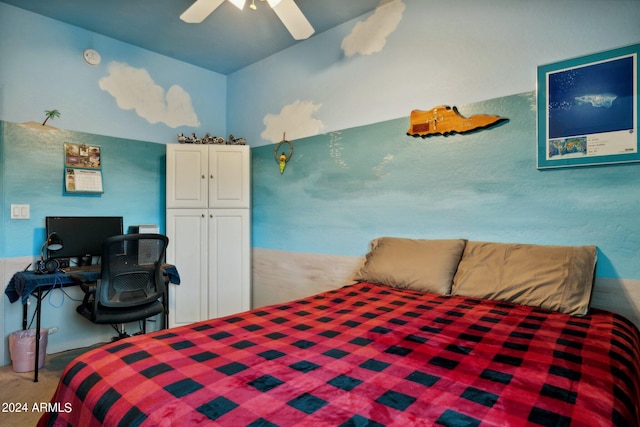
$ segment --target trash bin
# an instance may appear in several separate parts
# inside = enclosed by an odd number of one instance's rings
[[[9,349],[14,372],[26,372],[34,370],[35,358],[35,341],[36,329],[28,329],[26,330],[21,330],[11,333],[9,337]],[[48,329],[41,328],[40,334],[38,368],[43,367],[46,354],[46,348],[48,341]]]

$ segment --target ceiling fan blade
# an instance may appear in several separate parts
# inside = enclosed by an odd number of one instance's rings
[[[200,23],[205,19],[217,8],[225,1],[223,0],[196,0],[187,10],[180,15],[180,19],[188,23]]]
[[[311,36],[315,31],[309,22],[294,1],[295,0],[283,0],[274,6],[273,5],[273,10],[296,41],[297,40],[304,40]]]

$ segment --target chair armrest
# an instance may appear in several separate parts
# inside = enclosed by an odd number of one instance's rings
[[[96,290],[96,281],[89,281],[84,275],[80,274],[71,274],[70,277],[74,282],[78,283],[81,288],[85,294],[95,294]]]
[[[88,283],[89,281],[84,274],[70,274],[69,276],[74,282],[81,283]]]

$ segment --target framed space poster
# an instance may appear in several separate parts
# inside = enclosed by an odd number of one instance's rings
[[[537,126],[538,130],[537,169],[631,162],[640,162],[638,123],[640,104],[638,93],[638,58],[640,44],[630,46],[541,66],[537,70],[538,91],[537,96]]]

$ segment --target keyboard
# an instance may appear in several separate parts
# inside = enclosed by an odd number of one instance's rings
[[[101,265],[99,264],[92,264],[94,265],[82,266],[73,266],[65,268],[63,270],[67,273],[88,272],[92,272],[101,271]]]

